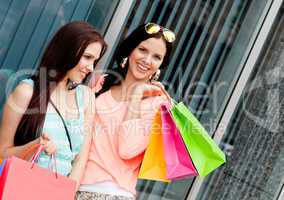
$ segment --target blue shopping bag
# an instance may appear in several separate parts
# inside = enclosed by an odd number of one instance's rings
[[[0,177],[1,177],[4,166],[5,166],[6,160],[3,160],[0,166]]]

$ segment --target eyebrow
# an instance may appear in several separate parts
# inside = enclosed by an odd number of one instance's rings
[[[86,55],[87,53],[88,56],[92,56],[93,58],[98,59],[100,57],[97,57],[91,53],[87,52],[82,53]]]
[[[142,44],[139,44],[138,47],[141,47],[148,50],[149,49]],[[162,55],[158,53],[153,54],[156,55],[162,58],[163,58],[163,55]]]
[[[160,54],[153,54],[161,58],[162,58],[164,57]]]

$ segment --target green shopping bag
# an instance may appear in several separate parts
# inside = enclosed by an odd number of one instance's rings
[[[212,171],[221,165],[226,161],[225,155],[220,149],[201,124],[182,102],[173,105],[171,109],[172,116],[180,132],[188,150],[194,164],[200,176],[204,177]]]

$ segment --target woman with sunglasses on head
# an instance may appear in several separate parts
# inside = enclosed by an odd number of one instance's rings
[[[50,156],[55,154],[56,168],[57,172],[76,180],[79,185],[87,159],[90,145],[94,114],[94,96],[91,90],[86,86],[81,85],[92,71],[97,62],[102,56],[106,49],[106,43],[100,34],[89,23],[77,21],[67,24],[60,29],[54,36],[48,45],[44,53],[39,66],[35,73],[30,79],[26,79],[20,82],[9,97],[4,107],[3,117],[0,129],[0,157],[5,158],[12,155],[19,157],[23,157],[25,153],[38,144],[42,145],[44,149],[38,160],[38,164],[43,167],[47,168],[50,161]]]
[[[156,24],[148,23],[137,28],[120,44],[116,52],[115,58],[120,67],[110,70],[108,75],[105,80],[102,90],[96,99],[96,110],[95,125],[96,133],[91,148],[84,176],[81,185],[77,194],[77,200],[110,199],[117,199],[126,200],[135,199],[136,192],[135,188],[137,181],[139,168],[141,164],[145,150],[148,144],[151,125],[155,114],[160,104],[166,101],[162,85],[158,82],[153,81],[160,68],[166,67],[169,62],[169,58],[175,36],[173,32]]]

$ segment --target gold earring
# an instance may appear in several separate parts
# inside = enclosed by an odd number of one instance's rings
[[[126,57],[122,59],[121,66],[123,68],[125,68],[126,64],[128,60],[128,58]]]
[[[159,68],[150,78],[150,81],[157,81],[159,79],[161,71],[160,70]]]

